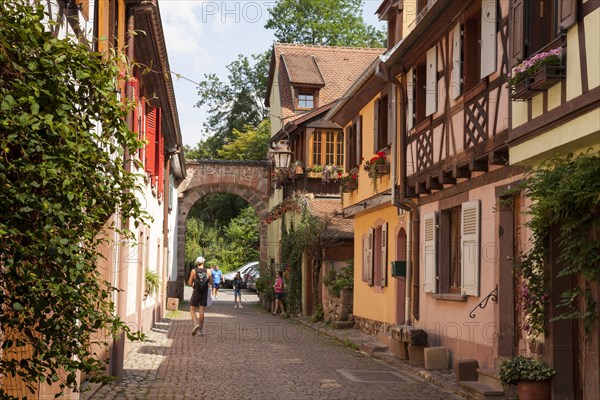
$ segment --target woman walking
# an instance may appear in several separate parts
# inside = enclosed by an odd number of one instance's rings
[[[276,276],[275,282],[273,286],[275,294],[275,305],[274,310],[272,314],[277,316],[277,310],[280,309],[281,311],[281,315],[285,314],[285,310],[283,304],[284,287],[283,286],[283,279],[280,271],[277,271]]]

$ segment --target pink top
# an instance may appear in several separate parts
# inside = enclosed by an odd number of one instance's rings
[[[277,277],[275,281],[274,288],[275,293],[283,293],[283,281],[282,277]]]

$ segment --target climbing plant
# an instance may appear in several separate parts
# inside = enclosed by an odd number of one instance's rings
[[[103,232],[112,228],[134,240],[130,232],[113,226],[111,217],[117,209],[122,220],[138,224],[146,219],[137,196],[137,177],[129,172],[127,154],[134,154],[142,144],[128,128],[124,119],[129,107],[116,99],[115,88],[124,59],[92,52],[77,40],[57,39],[47,30],[48,17],[40,3],[26,0],[0,2],[0,177],[0,344],[0,377],[21,380],[32,392],[43,381],[78,390],[78,370],[92,382],[106,383],[106,360],[98,359],[97,350],[111,341],[110,335],[125,335],[130,341],[143,338],[115,316],[112,298],[115,288],[101,277],[98,267],[101,256],[99,246],[111,246]],[[0,388],[0,398],[13,399],[4,383]]]
[[[548,258],[551,242],[555,241],[560,248],[554,263],[562,267],[557,276],[567,278],[571,276],[581,277],[583,283],[561,293],[561,301],[556,305],[562,312],[552,320],[571,319],[583,320],[586,333],[590,333],[598,317],[595,301],[590,288],[600,278],[600,241],[596,234],[600,228],[600,155],[596,153],[587,153],[576,156],[570,155],[566,157],[549,159],[533,169],[525,181],[526,190],[533,203],[530,209],[531,220],[527,223],[532,232],[531,247],[518,263],[517,268],[525,277],[523,290],[528,294],[530,300],[524,303],[524,310],[527,314],[529,333],[536,334],[544,332],[544,307],[548,297],[545,288],[547,281],[544,265]]]

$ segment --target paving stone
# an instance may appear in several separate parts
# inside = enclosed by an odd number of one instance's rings
[[[287,318],[275,317],[259,306],[246,303],[244,309],[233,309],[233,293],[229,290],[220,291],[219,299],[206,313],[205,336],[192,336],[190,314],[186,311],[169,312],[169,318],[160,321],[156,329],[148,333],[148,342],[134,344],[126,357],[123,380],[82,395],[81,400],[105,400],[109,399],[130,400],[246,399],[250,398],[271,399],[410,399],[457,400],[461,397],[429,382],[427,377],[411,374],[411,378],[382,383],[377,381],[357,382],[349,379],[341,371],[353,371],[354,375],[366,374],[383,377],[393,374],[409,374],[405,370],[355,350],[363,343],[373,342],[374,338],[355,329],[333,330],[320,325],[307,326],[302,318]],[[202,386],[194,383],[204,377]],[[339,336],[332,337],[330,331],[338,332]]]

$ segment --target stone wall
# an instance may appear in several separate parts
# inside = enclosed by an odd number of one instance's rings
[[[323,301],[324,321],[348,321],[353,311],[353,290],[341,290],[339,298],[332,295],[325,289],[323,292]]]

